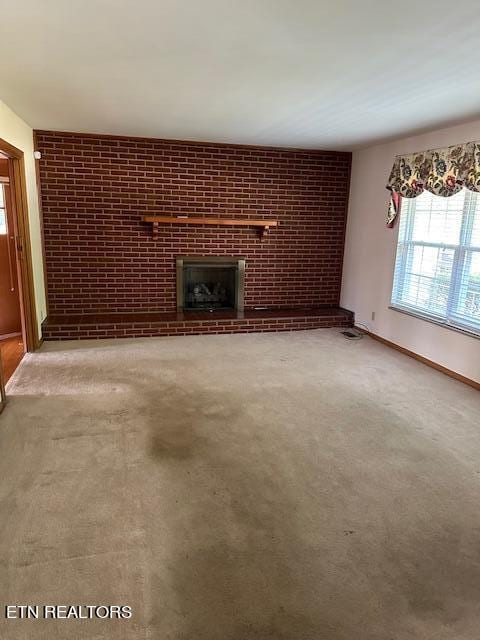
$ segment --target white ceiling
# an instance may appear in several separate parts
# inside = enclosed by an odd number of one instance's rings
[[[480,14],[478,0],[226,0],[0,0],[0,98],[35,128],[170,138],[316,148],[344,149],[480,116]]]

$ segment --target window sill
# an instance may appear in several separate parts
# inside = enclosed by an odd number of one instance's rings
[[[419,312],[416,312],[402,308],[402,307],[390,305],[388,308],[390,309],[404,314],[436,325],[477,339],[480,339],[480,332],[476,332],[475,330],[471,329],[464,328],[447,323],[443,321]]]

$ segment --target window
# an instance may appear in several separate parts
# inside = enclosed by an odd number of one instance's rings
[[[6,213],[5,206],[4,187],[0,183],[0,235],[7,235],[7,228]]]
[[[470,331],[480,335],[480,195],[464,189],[451,197],[438,197],[426,191],[419,196],[411,199],[403,198],[402,202],[392,298],[392,307],[454,327]]]

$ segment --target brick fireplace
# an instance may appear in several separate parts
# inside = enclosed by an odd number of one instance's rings
[[[36,147],[42,154],[40,169],[49,314],[44,330],[45,337],[87,337],[86,325],[104,338],[103,324],[114,327],[109,335],[119,334],[129,324],[124,335],[146,335],[137,328],[141,314],[154,314],[165,319],[178,311],[177,258],[184,256],[210,259],[240,256],[245,260],[244,297],[245,314],[277,310],[288,315],[288,310],[312,309],[308,322],[323,308],[330,323],[338,309],[348,194],[351,154],[343,152],[296,150],[36,131]],[[261,242],[257,230],[247,227],[165,224],[153,235],[151,225],[141,221],[145,215],[200,216],[235,219],[273,219],[278,221]],[[159,336],[156,328],[149,322],[145,330]],[[102,316],[102,327],[95,321]],[[174,329],[189,332],[182,326]]]

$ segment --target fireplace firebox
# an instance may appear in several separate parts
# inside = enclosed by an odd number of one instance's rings
[[[181,312],[186,311],[213,310],[235,310],[240,312],[244,310],[244,291],[245,259],[226,256],[183,256],[176,259],[177,273],[177,310]]]

